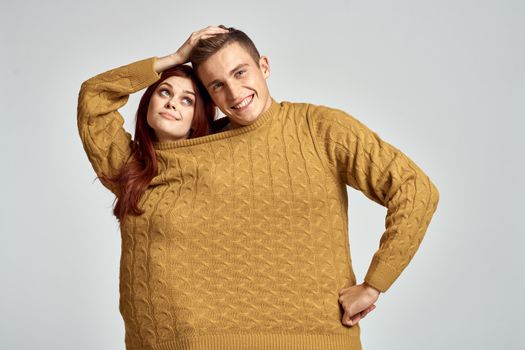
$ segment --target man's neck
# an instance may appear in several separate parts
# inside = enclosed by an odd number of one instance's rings
[[[270,109],[272,101],[271,97],[269,97],[268,100],[267,104],[264,109],[261,113],[252,123],[254,123],[266,112]],[[234,129],[245,126],[247,125],[245,125],[235,123],[230,117],[229,128]]]
[[[244,126],[236,123],[231,119],[230,120],[229,127],[230,129],[234,129]]]

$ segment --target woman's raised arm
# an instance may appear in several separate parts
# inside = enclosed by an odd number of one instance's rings
[[[132,136],[123,128],[124,120],[118,110],[127,103],[130,94],[145,88],[154,83],[160,78],[160,73],[165,70],[174,66],[188,62],[191,51],[195,44],[200,40],[216,34],[225,32],[227,30],[217,27],[208,27],[193,33],[175,53],[162,57],[152,57],[110,70],[95,76],[82,83],[78,97],[77,114],[77,125],[84,149],[97,175],[111,177],[117,175],[121,168],[127,161],[131,155]],[[118,196],[117,189],[101,179],[102,184]]]
[[[98,176],[104,175],[110,177],[115,176],[131,155],[131,135],[123,128],[124,120],[118,110],[127,103],[130,94],[138,91],[152,84],[160,78],[160,74],[156,72],[154,68],[157,57],[152,57],[113,69],[95,76],[82,83],[78,97],[77,114],[77,125],[84,149],[95,171]],[[116,195],[116,189],[103,181],[101,182]]]

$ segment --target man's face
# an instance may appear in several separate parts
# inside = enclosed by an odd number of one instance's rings
[[[223,113],[228,116],[233,127],[237,127],[249,125],[256,121],[259,116],[271,106],[271,99],[266,81],[270,73],[268,61],[263,55],[257,64],[247,51],[239,43],[232,43],[222,48],[201,64],[198,69],[198,74],[202,82],[207,89],[214,102]]]

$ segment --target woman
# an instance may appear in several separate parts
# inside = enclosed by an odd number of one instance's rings
[[[155,57],[143,60],[102,73],[84,82],[79,93],[78,110],[78,128],[86,153],[102,183],[116,195],[116,203],[113,212],[120,222],[127,215],[139,215],[145,212],[139,208],[139,203],[158,171],[158,167],[154,144],[166,143],[199,137],[207,135],[220,126],[213,123],[215,108],[205,89],[200,83],[191,68],[183,64],[188,62],[191,49],[198,40],[217,33],[222,33],[225,29],[209,27],[193,34],[174,54],[159,58]],[[123,119],[117,110],[127,102],[129,95],[146,87],[137,111],[134,141],[123,128]]]

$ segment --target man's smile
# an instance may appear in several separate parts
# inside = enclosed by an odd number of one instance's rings
[[[231,108],[236,110],[241,111],[247,108],[247,107],[252,101],[254,96],[253,94],[249,96],[248,96],[245,98],[239,103],[231,107]]]

